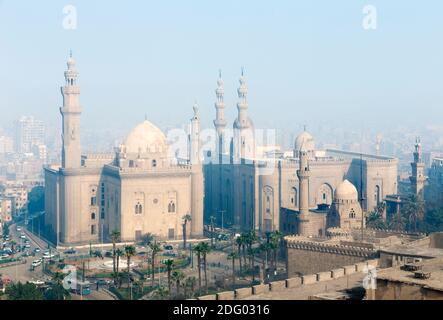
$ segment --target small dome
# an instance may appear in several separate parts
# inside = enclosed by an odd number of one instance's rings
[[[312,135],[305,131],[300,134],[299,134],[295,140],[295,142],[294,147],[295,151],[302,151],[313,152],[315,149],[315,143],[314,139]]]
[[[352,183],[347,180],[345,180],[336,188],[335,193],[335,200],[354,200],[358,201],[358,192],[356,188]]]
[[[157,127],[150,122],[146,120],[134,128],[128,135],[124,144],[126,148],[126,153],[165,152],[167,145],[166,138],[162,131]]]

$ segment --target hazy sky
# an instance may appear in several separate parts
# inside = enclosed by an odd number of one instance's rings
[[[143,120],[146,113],[151,121],[163,127],[186,123],[191,116],[194,99],[198,100],[204,127],[211,126],[214,115],[215,90],[218,70],[222,69],[225,85],[228,120],[232,123],[236,113],[238,79],[243,65],[249,86],[250,115],[257,126],[282,128],[299,131],[304,123],[313,126],[330,122],[345,127],[407,125],[416,121],[420,124],[443,125],[443,1],[386,0],[382,1],[332,0],[287,1],[231,0],[170,1],[50,0],[44,1],[0,0],[0,125],[6,125],[22,114],[32,114],[52,124],[58,124],[60,120],[58,109],[62,102],[59,87],[64,84],[63,74],[68,53],[71,48],[77,61],[82,92],[83,126],[88,129],[129,128]],[[63,6],[74,4],[78,15],[78,30],[65,30],[62,25],[64,17]],[[363,7],[369,3],[377,8],[377,30],[363,30]]]

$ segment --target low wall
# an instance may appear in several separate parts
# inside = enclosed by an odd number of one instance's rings
[[[295,277],[284,280],[271,282],[268,284],[262,284],[249,287],[236,289],[235,291],[228,291],[219,293],[212,295],[208,295],[197,298],[199,300],[232,300],[253,299],[255,295],[269,294],[275,292],[282,292],[289,289],[301,288],[302,291],[304,286],[314,284],[321,282],[325,282],[340,278],[342,278],[355,273],[364,273],[368,267],[378,267],[378,259],[372,259],[367,261],[346,266],[328,271],[321,272],[314,274],[305,275],[300,277]]]

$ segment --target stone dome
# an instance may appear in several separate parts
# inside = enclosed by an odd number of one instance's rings
[[[166,137],[162,131],[157,127],[150,122],[146,120],[134,128],[129,134],[124,142],[124,146],[126,150],[126,153],[152,153],[165,152],[167,147]]]
[[[335,193],[335,200],[354,200],[358,201],[358,192],[356,188],[352,183],[347,180],[345,180],[336,188]]]
[[[296,152],[301,151],[302,148],[304,149],[302,151],[313,152],[315,149],[315,143],[314,139],[312,135],[306,131],[304,131],[296,137],[295,141],[294,148]]]

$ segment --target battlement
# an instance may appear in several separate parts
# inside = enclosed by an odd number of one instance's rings
[[[290,236],[285,238],[288,249],[294,249],[317,252],[326,253],[336,254],[349,256],[366,257],[372,257],[376,253],[375,249],[368,246],[352,245],[352,242],[344,243],[342,242],[338,244],[336,243],[320,242],[307,240],[306,238],[298,236]]]

